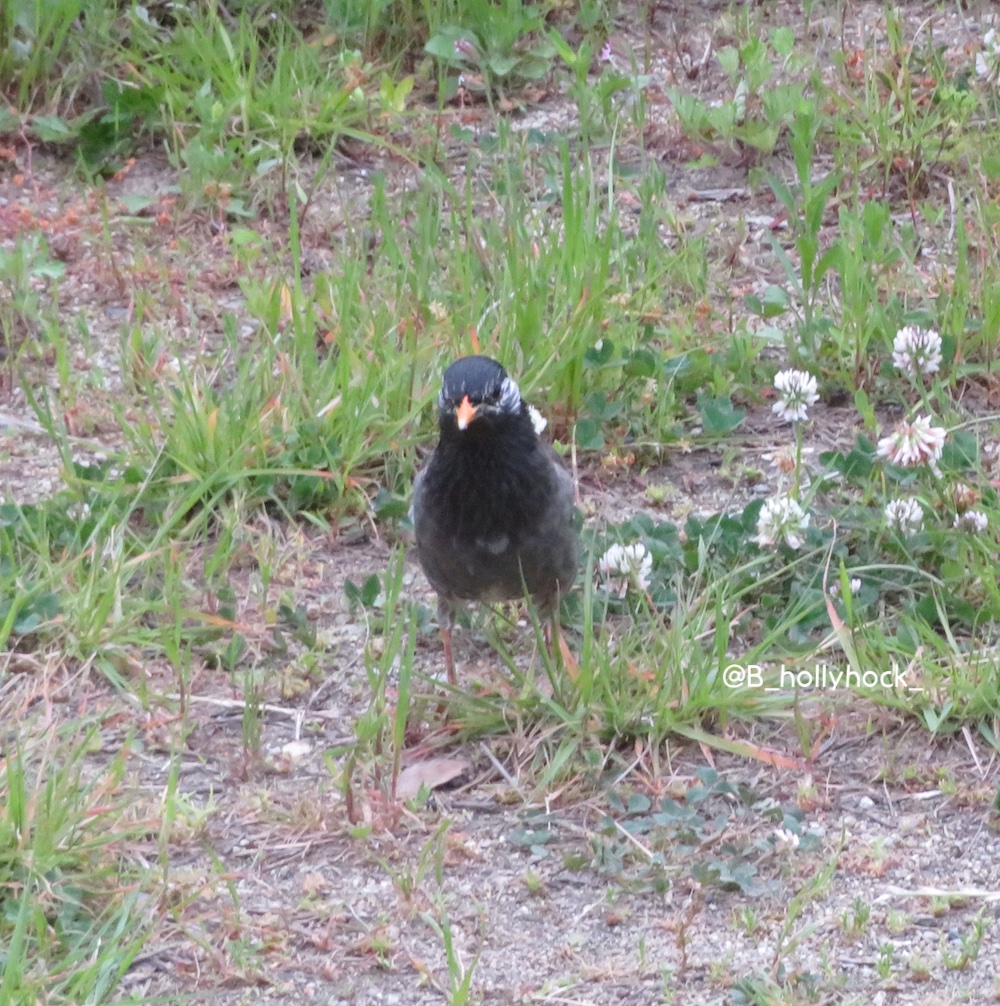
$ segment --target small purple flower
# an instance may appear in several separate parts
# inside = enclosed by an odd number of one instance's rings
[[[454,51],[457,56],[475,62],[478,58],[478,52],[476,47],[473,42],[466,38],[457,38],[454,43]]]

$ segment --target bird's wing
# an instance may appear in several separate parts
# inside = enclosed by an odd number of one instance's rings
[[[556,487],[558,503],[567,521],[572,521],[576,499],[576,487],[572,476],[559,455],[552,448],[547,448],[551,462],[556,474]]]
[[[416,525],[416,516],[417,510],[422,506],[424,475],[425,477],[426,467],[417,472],[413,482],[411,501],[408,514],[411,524]]]

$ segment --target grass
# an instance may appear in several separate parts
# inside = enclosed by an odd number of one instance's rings
[[[0,996],[14,1002],[109,1002],[150,927],[149,905],[169,896],[175,830],[189,818],[174,765],[161,817],[161,889],[126,850],[132,832],[124,762],[94,772],[95,731],[17,715],[30,706],[14,667],[46,667],[140,716],[172,718],[171,758],[192,729],[199,675],[219,670],[239,697],[244,778],[271,765],[261,727],[267,708],[291,708],[343,665],[311,572],[318,543],[338,557],[366,535],[386,543],[388,562],[346,574],[353,638],[350,721],[328,764],[356,837],[409,820],[394,787],[417,735],[431,748],[486,741],[528,804],[588,799],[640,749],[659,767],[671,740],[803,772],[824,747],[829,719],[784,682],[821,664],[856,673],[899,668],[892,680],[821,698],[841,710],[856,697],[940,742],[957,733],[997,748],[996,421],[990,399],[997,346],[997,92],[970,55],[890,13],[884,34],[834,52],[833,72],[818,73],[806,40],[735,9],[716,25],[726,38],[699,87],[660,87],[647,55],[654,37],[609,5],[582,4],[573,17],[526,4],[471,4],[342,5],[301,13],[291,4],[155,9],[14,2],[0,14],[0,123],[20,168],[41,143],[57,156],[70,206],[0,217],[0,347],[7,376],[61,470],[54,493],[5,498],[0,517],[0,720],[17,724],[0,760],[0,944],[7,947]],[[557,448],[583,469],[585,575],[562,612],[581,671],[573,682],[515,616],[477,615],[474,636],[488,635],[491,672],[446,698],[425,679],[437,653],[432,614],[410,589],[402,560],[409,486],[433,434],[436,385],[448,361],[473,350],[500,358],[547,415]],[[678,882],[665,864],[679,827],[668,809],[627,802],[596,830],[590,864],[621,879],[640,859],[643,884]],[[675,174],[739,156],[754,200],[777,214],[759,233],[690,211],[677,197]],[[450,906],[433,899],[420,916],[446,954],[435,983],[448,1002],[468,1002],[484,960],[477,945],[461,956]],[[772,416],[775,371],[789,366],[816,377],[820,401],[795,425]],[[243,975],[256,973],[268,938],[249,927],[234,891],[232,944],[202,941]],[[727,862],[693,854],[689,872],[703,884],[748,893],[762,848]],[[533,87],[565,92],[578,128],[523,128],[509,110],[533,101]],[[792,994],[777,959],[807,937],[793,903],[769,975],[745,978],[745,1002]],[[940,367],[907,374],[892,353],[904,326],[940,333]],[[112,195],[155,150],[176,170],[176,186],[156,198]],[[924,415],[943,441],[910,463],[884,439]],[[695,451],[712,497],[687,501],[660,467]],[[74,313],[82,284],[129,303],[115,332],[92,301]],[[611,519],[586,499],[593,485],[608,484],[629,511]],[[621,544],[648,561],[608,576],[600,561]],[[857,939],[867,930],[867,904],[857,903],[842,925]],[[667,128],[671,164],[649,150]],[[886,508],[903,506],[913,519],[893,527]],[[700,814],[702,791],[674,802]],[[735,665],[748,674],[739,688],[724,673]],[[947,967],[973,964],[967,947]],[[887,949],[880,970],[899,968]]]
[[[7,735],[0,784],[5,797],[5,812],[0,822],[0,903],[4,907],[5,939],[0,995],[4,1002],[69,1001],[106,1002],[143,944],[151,922],[149,901],[138,881],[141,871],[128,849],[145,828],[118,799],[125,763],[124,751],[97,777],[88,778],[83,765],[98,733],[95,723],[83,723],[71,731],[43,730],[33,723],[22,733],[16,726]]]

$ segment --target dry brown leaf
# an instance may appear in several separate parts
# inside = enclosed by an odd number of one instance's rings
[[[468,770],[470,766],[468,761],[462,758],[436,757],[410,765],[401,771],[395,792],[400,799],[411,799],[417,796],[422,785],[431,790],[445,784]]]

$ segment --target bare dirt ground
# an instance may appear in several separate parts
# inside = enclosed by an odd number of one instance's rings
[[[126,995],[168,1002],[416,1004],[464,1001],[451,988],[444,940],[427,918],[450,919],[457,973],[473,969],[468,1002],[589,1004],[716,1003],[984,1003],[1000,995],[996,917],[1000,891],[1000,849],[989,818],[998,775],[995,753],[971,731],[933,743],[922,729],[881,709],[836,699],[808,714],[829,717],[828,738],[808,768],[781,768],[676,743],[663,752],[620,751],[624,779],[535,790],[530,727],[499,740],[457,744],[441,722],[419,738],[412,755],[443,749],[468,759],[468,769],[420,812],[406,811],[391,829],[371,792],[369,833],[350,827],[335,772],[370,693],[362,656],[370,629],[344,605],[343,582],[386,570],[393,544],[372,534],[336,539],[295,527],[284,529],[276,582],[308,609],[326,649],[319,677],[300,666],[293,650],[265,700],[259,761],[247,760],[242,696],[222,670],[197,667],[189,684],[191,732],[178,788],[190,811],[175,827],[167,873],[173,910],[123,981]],[[42,226],[68,269],[60,291],[68,325],[84,316],[92,336],[73,364],[93,377],[65,418],[85,455],[119,443],[109,404],[120,391],[118,326],[137,311],[173,332],[172,352],[181,357],[221,331],[221,314],[243,310],[231,262],[207,218],[186,219],[180,245],[171,213],[174,175],[152,154],[101,193],[81,187],[68,167],[37,152],[0,173],[0,240]],[[736,155],[692,174],[666,99],[653,95],[646,156],[666,162],[678,210],[709,242],[731,291],[758,289],[775,278],[763,235],[778,211],[771,195],[752,190]],[[675,456],[640,476],[587,467],[580,478],[589,520],[616,519],[635,510],[649,482],[671,487],[660,516],[717,510],[768,487],[740,481],[721,452]],[[20,389],[7,383],[0,404],[0,480],[22,502],[47,496],[58,485],[60,460],[37,426]],[[738,792],[714,794],[696,842],[669,842],[654,851],[655,830],[625,832],[608,790],[660,798],[685,795],[710,763]],[[710,59],[700,77],[688,78],[682,60],[705,52],[720,11],[666,3],[655,12],[656,72],[711,94],[723,84]],[[134,852],[156,862],[159,800],[168,782],[174,716],[149,712],[131,757],[127,794],[150,820],[150,838]],[[323,262],[331,255],[329,235],[367,200],[369,169],[355,164],[339,172],[302,239]],[[96,762],[118,753],[126,734],[114,724],[124,701],[94,674],[54,697],[60,715],[103,708],[108,713]],[[840,18],[813,18],[817,52],[878,29],[882,4],[857,2]],[[909,24],[933,16],[939,36],[960,47],[982,38],[982,21],[953,7],[908,4]],[[793,723],[728,724],[728,732],[801,761],[801,745]],[[467,682],[494,682],[493,653],[477,628],[456,643]],[[754,883],[722,883],[698,877],[697,865],[715,856],[754,864]],[[813,450],[854,439],[842,412],[819,408]],[[567,124],[567,106],[552,94],[522,114],[519,126]],[[172,671],[152,664],[133,669],[153,694],[176,692]],[[417,670],[431,676],[441,671],[439,646],[430,634],[419,642]],[[768,448],[766,427],[751,416],[743,448],[755,457]],[[780,836],[782,807],[801,815],[802,840]],[[139,218],[122,209],[124,195],[159,197]],[[773,6],[772,23],[802,24],[797,4]],[[427,586],[411,563],[406,588],[430,599]],[[486,127],[481,108],[451,113]],[[408,168],[384,163],[402,185]],[[244,599],[239,619],[261,618]],[[40,363],[37,380],[53,381],[51,369]],[[145,288],[172,292],[150,303]],[[767,978],[789,990],[765,992]]]
[[[993,1001],[999,977],[994,923],[1000,890],[1000,851],[988,812],[996,786],[996,757],[971,733],[932,744],[924,731],[874,707],[845,708],[842,696],[829,702],[830,737],[807,770],[785,770],[678,744],[658,753],[640,749],[624,753],[621,792],[659,798],[686,794],[709,763],[740,792],[711,800],[711,811],[728,819],[717,832],[708,827],[693,847],[660,849],[663,865],[652,866],[652,833],[624,839],[604,785],[567,784],[566,791],[533,792],[533,735],[455,745],[442,729],[421,736],[409,753],[415,761],[441,751],[469,760],[468,770],[427,807],[380,828],[378,795],[370,791],[373,834],[353,838],[325,753],[344,744],[365,694],[357,624],[336,612],[345,565],[325,540],[311,541],[295,574],[301,596],[309,597],[300,568],[309,569],[321,623],[333,642],[321,699],[281,700],[263,719],[264,760],[248,769],[241,732],[242,703],[225,674],[205,670],[191,683],[197,728],[190,736],[179,788],[192,803],[191,837],[171,842],[170,882],[185,910],[163,929],[126,978],[130,993],[172,998],[192,991],[194,1003],[433,1003],[450,1000],[446,951],[423,914],[446,908],[461,966],[474,969],[471,1002],[600,1004],[788,1002],[932,1004]],[[136,768],[139,802],[153,807],[167,782],[168,756],[155,739],[167,726],[152,722]],[[716,855],[754,863],[756,880],[748,892],[697,879],[697,864]],[[729,734],[793,756],[799,750],[793,727],[758,723],[751,730],[734,724]],[[494,676],[490,648],[464,635],[458,649],[467,686]],[[374,543],[356,547],[348,561],[351,574],[386,568],[388,548]],[[776,808],[798,809],[804,835],[798,847],[774,838],[782,823]],[[788,984],[790,998],[751,998],[755,981],[768,976]],[[440,651],[430,638],[417,657],[421,671],[440,673]],[[892,945],[893,978],[878,976],[886,945]],[[975,961],[963,957],[963,947],[983,928]],[[107,732],[107,752],[117,752],[124,736]],[[528,829],[547,833],[532,846],[523,835]]]

